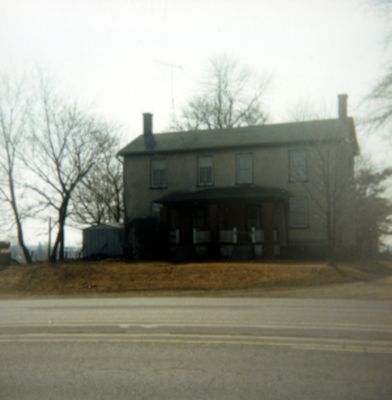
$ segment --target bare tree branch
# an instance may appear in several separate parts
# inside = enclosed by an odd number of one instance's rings
[[[267,120],[267,115],[262,109],[262,101],[266,93],[271,81],[271,77],[258,78],[255,73],[250,70],[240,66],[236,60],[224,56],[212,59],[209,68],[206,73],[200,87],[200,93],[191,98],[183,110],[182,117],[178,123],[178,128],[183,129],[217,129],[251,125],[264,124]]]
[[[385,69],[384,73],[375,85],[365,100],[373,106],[373,110],[370,114],[368,121],[375,129],[387,126],[392,123],[392,42],[392,0],[370,0],[370,3],[375,6],[376,10],[380,11],[381,16],[384,20],[387,31],[385,37],[385,52],[386,54]],[[390,139],[390,134],[387,135]]]
[[[85,224],[118,223],[123,220],[124,207],[123,202],[123,187],[122,164],[114,155],[118,147],[118,139],[113,135],[113,139],[105,154],[102,154],[102,162],[98,164],[94,165],[90,174],[83,181],[76,191],[74,201],[74,218],[75,222]]]
[[[21,188],[17,187],[16,178],[16,170],[19,166],[20,156],[26,135],[26,121],[27,111],[29,107],[29,98],[22,81],[12,80],[5,74],[0,77],[0,173],[1,179],[0,198],[9,205],[12,212],[17,232],[18,242],[22,249],[26,262],[32,263],[31,255],[25,243],[23,225],[23,220],[26,214],[20,209],[19,195]]]
[[[24,157],[25,164],[33,174],[36,179],[28,186],[41,198],[41,204],[45,204],[57,214],[57,232],[51,255],[51,261],[56,261],[58,256],[61,261],[64,257],[65,235],[65,225],[71,211],[73,197],[77,188],[93,169],[94,165],[99,164],[104,160],[105,153],[111,142],[111,132],[107,124],[101,122],[94,117],[83,111],[75,104],[70,104],[58,97],[45,79],[41,77],[40,82],[39,101],[31,116],[31,141],[33,145]]]

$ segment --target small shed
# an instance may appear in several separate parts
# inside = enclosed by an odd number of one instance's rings
[[[6,242],[0,241],[0,267],[2,267],[10,265],[11,259],[10,247],[10,243],[8,242]]]
[[[123,255],[123,226],[119,224],[100,224],[83,229],[83,258],[98,257],[118,257]]]

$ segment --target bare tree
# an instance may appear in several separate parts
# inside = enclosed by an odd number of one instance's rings
[[[119,147],[119,143],[117,137],[113,135],[107,145],[106,152],[102,154],[102,161],[95,164],[90,172],[76,189],[73,201],[73,220],[78,223],[92,225],[104,223],[120,223],[123,219],[124,212],[123,197],[123,179],[122,162],[114,156]]]
[[[262,102],[271,81],[271,77],[260,78],[250,69],[240,66],[238,62],[225,56],[212,59],[201,84],[199,93],[192,97],[186,105],[178,124],[180,129],[207,129],[228,128],[261,124],[267,122],[267,115],[262,106]]]
[[[374,110],[371,114],[369,120],[370,123],[377,128],[383,126],[392,122],[392,64],[386,68],[386,72],[373,89],[368,98],[373,102],[374,106]]]
[[[392,220],[392,203],[388,197],[387,190],[390,184],[392,176],[392,168],[385,168],[377,170],[369,161],[360,156],[355,165],[351,162],[350,150],[346,141],[342,140],[339,144],[334,145],[326,143],[313,144],[307,143],[306,150],[308,155],[309,169],[312,174],[308,182],[303,182],[303,187],[314,205],[314,212],[319,218],[325,229],[329,256],[333,256],[339,251],[343,232],[345,224],[354,222],[356,247],[359,254],[370,256],[377,254],[379,245],[383,236],[392,234],[391,226]]]
[[[355,183],[356,185],[356,199],[355,203],[356,209],[357,243],[358,250],[362,255],[371,256],[377,254],[380,242],[383,236],[392,234],[391,226],[392,220],[392,203],[386,194],[392,175],[392,168],[387,168],[378,170],[367,160],[361,159],[357,170]]]
[[[18,181],[18,169],[21,167],[20,162],[20,155],[25,144],[27,115],[29,104],[28,98],[22,81],[12,80],[6,75],[0,76],[0,200],[8,205],[8,207],[12,213],[14,222],[16,227],[18,242],[23,252],[24,257],[27,263],[32,263],[31,255],[25,242],[23,226],[23,221],[26,214],[22,209],[20,205],[20,201],[21,187]]]
[[[76,189],[86,177],[95,165],[102,162],[102,154],[105,154],[110,143],[110,130],[106,124],[102,123],[92,116],[80,110],[76,104],[68,104],[58,97],[45,79],[41,77],[37,109],[33,109],[31,125],[31,143],[30,152],[25,153],[24,162],[34,176],[34,180],[27,186],[39,196],[41,206],[48,207],[57,214],[57,232],[50,258],[52,262],[64,259],[65,233],[65,226],[69,214],[71,202]]]
[[[355,199],[354,180],[354,163],[352,149],[353,144],[348,136],[333,136],[325,138],[314,138],[304,141],[301,160],[297,162],[291,162],[290,169],[294,177],[293,181],[298,183],[302,190],[311,201],[311,214],[318,218],[318,223],[323,226],[328,256],[333,257],[341,246],[344,225],[349,221],[348,214]],[[291,114],[297,122],[313,119],[319,120],[324,119],[328,116],[327,107],[303,102],[292,109]]]
[[[347,143],[342,139],[339,143],[333,143],[323,142],[307,145],[309,168],[312,173],[312,181],[303,185],[310,198],[315,206],[314,210],[325,230],[328,255],[333,256],[340,247],[342,239],[342,230],[345,224],[344,219],[350,209],[350,205],[354,200],[354,164],[350,163],[350,151],[347,147]]]
[[[372,104],[374,108],[369,117],[369,121],[374,127],[378,128],[386,125],[392,123],[392,51],[391,53],[392,45],[392,0],[371,0],[371,3],[374,4],[381,13],[385,21],[385,24],[388,29],[385,38],[385,46],[386,60],[384,73],[375,85],[367,98]]]
[[[300,100],[295,104],[287,110],[288,121],[292,121],[297,122],[315,120],[332,118],[331,116],[332,114],[328,108],[327,104],[324,104],[307,99],[303,98],[305,99]]]

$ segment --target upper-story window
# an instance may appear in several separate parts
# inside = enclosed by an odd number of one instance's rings
[[[167,163],[165,159],[159,159],[157,160],[152,160],[151,163],[151,187],[154,188],[166,188],[167,186]]]
[[[307,162],[306,151],[302,149],[297,149],[293,150],[289,150],[289,182],[303,182],[308,179],[307,174]]]
[[[250,154],[238,154],[236,157],[236,183],[239,184],[249,184],[253,183],[253,156]]]
[[[213,183],[213,161],[212,156],[203,156],[198,158],[198,185],[201,186],[205,186],[212,185]]]

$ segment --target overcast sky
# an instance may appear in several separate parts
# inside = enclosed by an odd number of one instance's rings
[[[124,142],[141,133],[141,114],[146,111],[154,113],[154,130],[163,132],[169,128],[171,109],[171,88],[170,69],[165,63],[182,66],[174,70],[173,88],[177,112],[196,87],[200,75],[211,57],[224,53],[251,67],[261,74],[268,73],[273,74],[273,81],[265,105],[274,122],[286,120],[290,109],[299,102],[307,101],[335,112],[337,93],[349,94],[349,114],[359,118],[364,114],[359,105],[381,74],[385,58],[383,42],[387,27],[382,15],[374,9],[370,0],[110,0],[0,0],[0,72],[20,72],[38,67],[48,72],[67,95],[93,107],[97,114],[124,125]]]
[[[335,109],[336,95],[343,92],[348,93],[351,114],[356,115],[356,108],[380,74],[383,58],[383,40],[385,28],[382,19],[367,0],[276,0],[272,1],[254,0],[16,0],[0,0],[0,68],[7,71],[24,70],[37,66],[49,72],[68,94],[94,107],[98,113],[123,124],[131,137],[140,133],[142,112],[153,111],[156,130],[163,131],[169,127],[171,106],[170,79],[170,68],[162,63],[176,64],[183,68],[174,70],[174,90],[177,112],[183,102],[197,86],[198,78],[212,56],[225,53],[238,59],[261,73],[272,73],[273,79],[266,105],[274,121],[287,118],[287,110],[299,101],[307,100]]]

